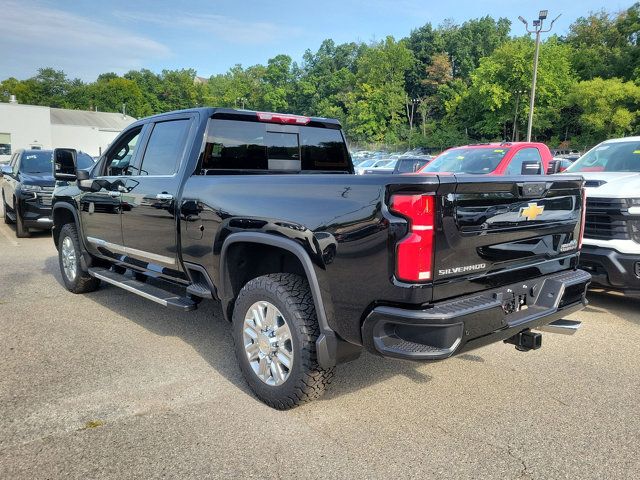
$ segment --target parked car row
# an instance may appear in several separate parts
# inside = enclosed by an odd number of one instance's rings
[[[431,164],[421,172],[440,172],[501,175],[534,174],[550,174],[564,172],[580,155],[572,151],[555,151],[553,154],[545,144],[537,142],[503,142],[499,143],[491,143],[473,144],[451,148],[434,157],[424,153],[426,149],[416,149],[401,154],[388,154],[384,152],[355,152],[353,156],[357,174],[382,174],[413,173],[402,168],[395,170],[395,162],[400,158],[413,158],[420,159],[422,164],[418,170],[428,163]]]

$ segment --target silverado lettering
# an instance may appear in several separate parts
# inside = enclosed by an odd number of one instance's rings
[[[457,274],[472,271],[482,270],[486,268],[485,262],[480,264],[472,265],[442,269],[438,270],[440,275],[446,275]]]

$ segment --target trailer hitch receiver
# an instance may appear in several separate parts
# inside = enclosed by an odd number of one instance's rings
[[[535,350],[540,348],[542,343],[542,333],[532,332],[531,330],[527,329],[503,341],[506,343],[515,345],[516,349],[520,351],[524,351]]]

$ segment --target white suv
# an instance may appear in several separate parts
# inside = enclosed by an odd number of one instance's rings
[[[594,284],[625,291],[628,294],[640,295],[640,136],[606,140],[589,151],[567,169],[566,173],[582,175],[586,180],[587,194],[586,225],[582,252],[580,258],[580,266],[592,274]]]

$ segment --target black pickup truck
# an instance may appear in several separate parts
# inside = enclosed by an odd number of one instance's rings
[[[54,152],[54,176],[59,181],[53,196],[53,236],[65,285],[74,293],[91,292],[103,281],[180,311],[194,310],[202,299],[218,299],[232,329],[237,358],[247,382],[262,401],[283,410],[319,396],[331,379],[335,365],[357,358],[363,348],[382,356],[424,361],[438,360],[494,342],[505,341],[524,351],[541,346],[540,328],[572,333],[580,323],[562,319],[586,305],[585,292],[591,276],[576,268],[583,229],[584,185],[581,176],[503,177],[459,175],[356,176],[338,120],[218,108],[201,108],[158,115],[138,121],[122,132],[91,171],[77,170],[74,150],[60,148]]]

